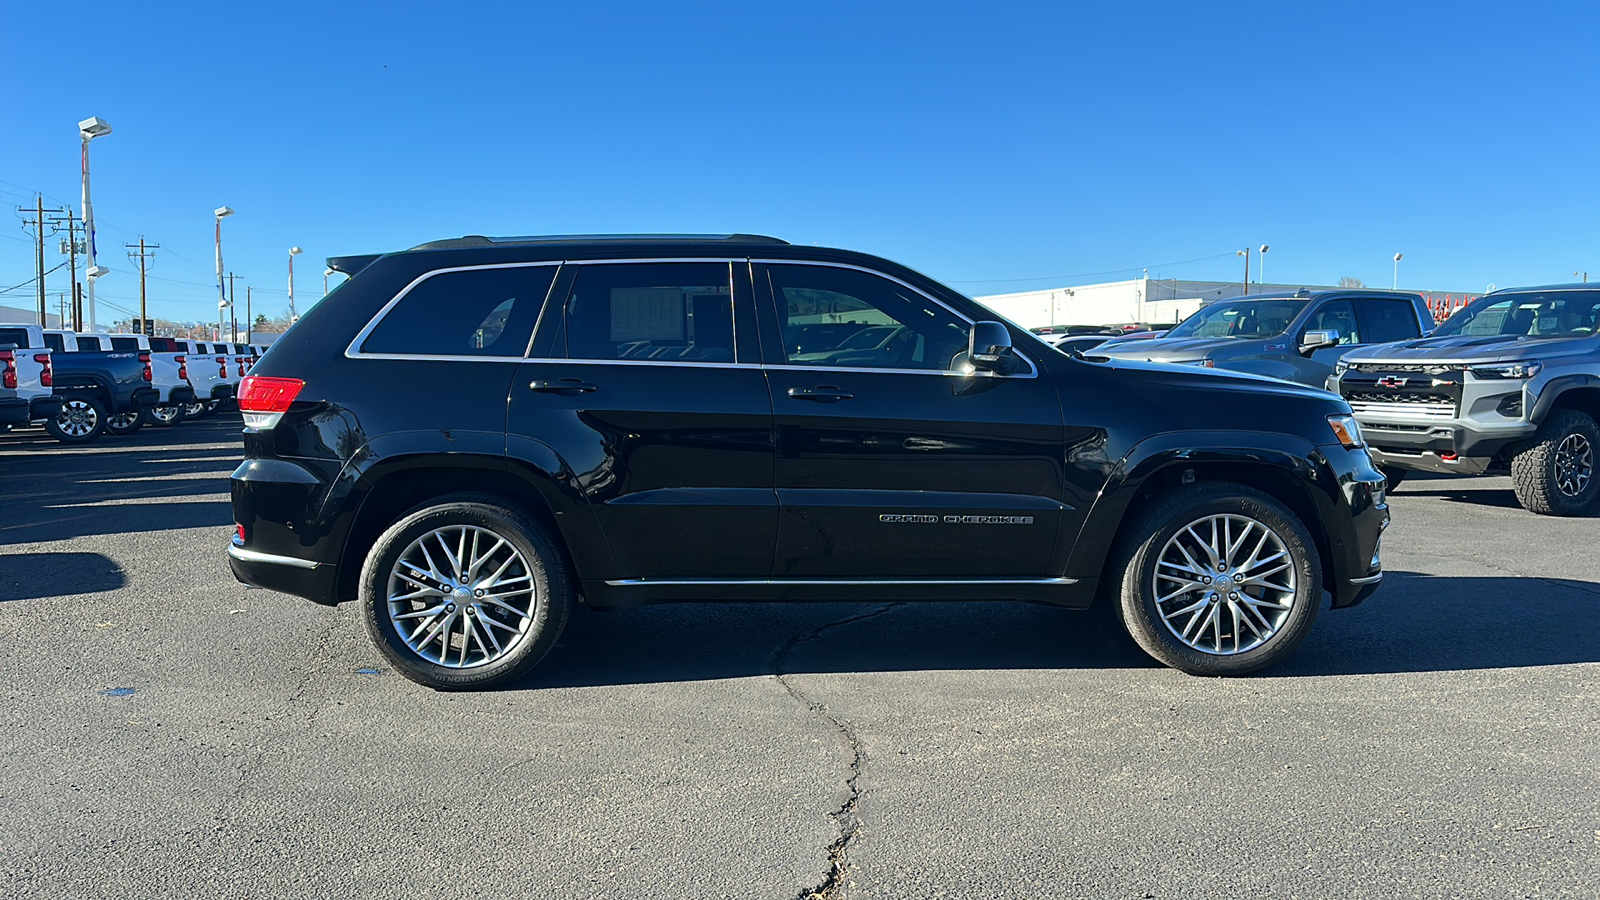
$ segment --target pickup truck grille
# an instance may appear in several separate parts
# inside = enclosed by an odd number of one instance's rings
[[[1456,414],[1456,400],[1447,394],[1437,393],[1388,394],[1363,391],[1354,391],[1346,394],[1345,398],[1350,404],[1353,412],[1358,415],[1367,414],[1424,421],[1452,419]]]

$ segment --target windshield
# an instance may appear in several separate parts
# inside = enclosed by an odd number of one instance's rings
[[[1434,336],[1481,336],[1502,335],[1530,338],[1568,338],[1589,336],[1595,333],[1600,312],[1600,290],[1564,290],[1558,291],[1490,295],[1456,313],[1434,332]]]
[[[1239,299],[1215,302],[1204,307],[1165,334],[1164,338],[1202,338],[1265,337],[1278,335],[1285,332],[1308,301],[1304,298],[1275,298],[1262,300]]]

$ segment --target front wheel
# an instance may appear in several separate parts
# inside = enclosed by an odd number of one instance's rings
[[[84,444],[95,440],[106,430],[107,414],[104,403],[98,398],[91,395],[81,395],[67,397],[58,416],[45,420],[45,426],[48,433],[60,442],[68,444]]]
[[[1531,442],[1513,457],[1511,466],[1515,496],[1523,507],[1539,515],[1574,516],[1584,512],[1600,493],[1600,484],[1595,480],[1595,449],[1600,446],[1600,429],[1589,415],[1575,410],[1555,410],[1540,426]]]
[[[512,681],[533,668],[554,645],[571,611],[574,593],[563,556],[549,531],[525,512],[489,495],[455,495],[436,499],[402,517],[379,537],[366,559],[361,574],[360,593],[365,629],[383,656],[406,678],[438,690],[483,689]]]
[[[1317,615],[1322,591],[1319,560],[1314,541],[1302,522],[1280,502],[1254,489],[1230,483],[1202,483],[1183,487],[1154,499],[1129,527],[1109,575],[1120,594],[1119,614],[1133,639],[1155,659],[1189,674],[1216,676],[1245,674],[1270,666],[1291,654],[1308,633]]]

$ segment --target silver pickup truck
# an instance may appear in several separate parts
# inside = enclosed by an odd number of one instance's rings
[[[1433,319],[1421,295],[1368,289],[1302,291],[1239,297],[1210,303],[1160,337],[1147,340],[1109,343],[1084,352],[1089,358],[1134,359],[1213,367],[1288,380],[1320,388],[1325,386],[1339,358],[1358,347],[1420,337],[1433,328]]]
[[[1501,290],[1485,295],[1455,314],[1427,338],[1353,351],[1341,360],[1332,383],[1350,405],[1365,434],[1372,456],[1394,485],[1409,470],[1459,474],[1510,472],[1518,502],[1534,513],[1565,516],[1581,514],[1600,494],[1595,478],[1595,455],[1600,439],[1600,289],[1587,283]]]

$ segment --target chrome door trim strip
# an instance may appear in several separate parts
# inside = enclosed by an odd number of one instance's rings
[[[871,579],[829,578],[747,579],[653,579],[643,578],[608,580],[604,583],[611,586],[866,586],[923,585],[927,586],[950,585],[1022,585],[1051,586],[1076,584],[1079,579],[1064,577],[1047,578],[974,578],[918,579],[883,578]]]
[[[1353,585],[1364,585],[1376,583],[1382,580],[1384,574],[1380,572],[1376,574],[1358,578],[1352,578],[1348,581]]]
[[[230,543],[228,550],[228,556],[246,562],[253,562],[282,565],[309,570],[314,569],[324,564],[298,558],[264,553],[239,547]]]
[[[514,268],[525,268],[563,265],[561,260],[471,265],[443,268],[431,270],[419,276],[403,288],[377,312],[346,348],[344,356],[351,359],[425,359],[438,361],[463,359],[462,357],[419,354],[383,354],[362,352],[358,348],[389,312],[411,291],[422,282],[437,275],[463,271]],[[523,357],[513,355],[505,357],[476,356],[466,358],[472,360],[499,361],[517,361]],[[548,301],[548,293],[541,307],[541,318],[543,313],[543,307]]]

